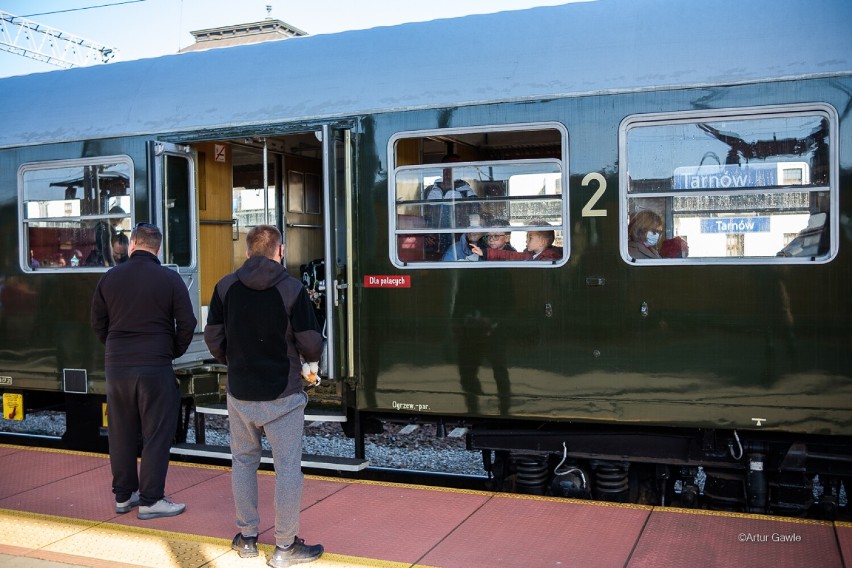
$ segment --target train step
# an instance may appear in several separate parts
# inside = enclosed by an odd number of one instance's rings
[[[305,421],[310,422],[346,422],[348,417],[342,412],[333,410],[308,408],[305,412]],[[227,416],[228,412],[225,403],[201,405],[195,407],[195,411],[196,415],[220,415]]]
[[[206,415],[215,415],[228,416],[227,405],[223,403],[216,403],[214,404],[199,405],[195,407],[195,437],[196,445],[201,446],[206,446]],[[324,409],[306,409],[305,413],[304,420],[312,425],[321,422],[337,422],[342,423],[347,421],[346,415],[340,411]]]
[[[301,463],[302,468],[320,469],[353,472],[361,471],[369,467],[369,461],[364,459],[308,454],[303,453]],[[230,460],[232,456],[228,447],[200,444],[180,443],[172,446],[170,454]],[[260,463],[273,464],[272,453],[268,450],[263,450]]]

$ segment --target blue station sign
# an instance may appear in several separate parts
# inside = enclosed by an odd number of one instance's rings
[[[675,169],[673,179],[674,190],[727,189],[774,186],[778,185],[778,179],[777,164],[772,163],[766,164],[754,164],[742,166],[736,165],[712,165],[681,167]]]
[[[701,233],[745,233],[770,232],[770,217],[726,217],[724,218],[719,218],[701,219]]]

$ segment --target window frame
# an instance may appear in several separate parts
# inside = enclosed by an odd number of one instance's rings
[[[45,273],[63,273],[102,272],[108,270],[113,266],[89,266],[82,264],[76,266],[70,265],[33,268],[29,259],[31,247],[28,228],[32,222],[57,222],[108,221],[115,218],[128,218],[130,227],[135,226],[135,165],[131,157],[125,154],[42,161],[23,163],[18,169],[17,174],[19,266],[24,273],[32,274]],[[129,210],[122,215],[112,214],[81,214],[74,216],[28,218],[26,214],[25,176],[28,172],[68,168],[81,168],[100,165],[117,165],[122,164],[126,166],[128,174],[127,196],[129,197]]]
[[[682,264],[701,265],[737,265],[824,264],[830,262],[837,256],[839,243],[839,121],[836,109],[827,103],[815,102],[779,105],[641,114],[627,116],[619,125],[618,159],[623,168],[619,178],[619,253],[623,261],[632,266],[669,266]],[[652,126],[663,126],[727,120],[755,120],[802,116],[804,115],[822,115],[828,122],[828,169],[829,181],[827,186],[809,186],[803,189],[789,189],[795,186],[780,186],[760,193],[777,194],[800,192],[814,193],[828,192],[829,247],[825,255],[817,257],[754,256],[750,257],[690,257],[684,258],[634,259],[628,255],[629,236],[628,232],[630,200],[646,198],[671,198],[676,195],[707,195],[711,193],[698,191],[686,193],[677,190],[628,194],[630,166],[627,144],[628,134],[631,129]],[[712,195],[747,195],[747,192],[733,190],[713,191]],[[665,227],[664,232],[670,231],[671,227]]]
[[[393,266],[402,269],[427,269],[442,268],[446,269],[491,268],[558,268],[565,265],[570,257],[569,179],[568,132],[564,124],[552,121],[545,122],[501,124],[465,127],[432,129],[397,132],[389,138],[387,147],[389,170],[387,191],[388,215],[388,256]],[[551,225],[552,230],[562,232],[563,258],[558,261],[523,261],[509,260],[468,262],[460,261],[427,260],[415,262],[407,262],[399,259],[398,236],[419,233],[427,234],[458,233],[463,231],[450,232],[445,229],[407,229],[397,227],[397,214],[396,183],[398,174],[419,170],[443,168],[441,163],[396,165],[396,144],[401,140],[416,138],[477,134],[533,131],[556,130],[560,138],[560,158],[531,158],[504,160],[465,161],[453,163],[452,168],[461,168],[489,164],[511,165],[556,163],[560,168],[561,193],[553,196],[560,196],[562,225]],[[505,227],[509,232],[539,230],[541,226],[530,225]]]

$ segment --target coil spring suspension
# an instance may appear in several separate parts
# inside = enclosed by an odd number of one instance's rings
[[[604,501],[617,502],[622,502],[626,501],[629,495],[628,463],[604,462],[598,462],[595,466],[595,490],[597,499]]]
[[[538,495],[544,495],[549,475],[547,465],[547,458],[543,456],[524,454],[514,456],[514,462],[516,473],[516,480],[517,490],[522,493]]]

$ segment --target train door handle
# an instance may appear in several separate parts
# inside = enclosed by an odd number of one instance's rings
[[[348,288],[348,284],[344,282],[339,282],[335,280],[333,287],[333,302],[334,306],[339,306],[341,301],[345,301],[344,292]]]

